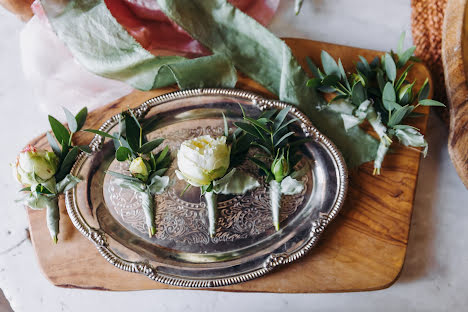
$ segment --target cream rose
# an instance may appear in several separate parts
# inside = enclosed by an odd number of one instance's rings
[[[53,177],[58,169],[59,159],[53,152],[49,152],[45,150],[39,149],[30,145],[20,153],[13,167],[15,177],[22,185],[27,186],[47,181]]]
[[[226,143],[226,137],[222,136],[218,138],[213,138],[207,134],[196,138],[184,141],[181,145],[177,155],[177,161],[179,170],[176,173],[178,177],[185,180],[193,186],[199,186],[208,185],[213,181],[222,177],[225,175],[230,163],[230,148]]]

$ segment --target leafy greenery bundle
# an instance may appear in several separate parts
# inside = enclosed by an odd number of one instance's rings
[[[327,109],[340,113],[346,130],[358,125],[367,119],[380,138],[380,142],[374,163],[374,174],[380,174],[382,162],[395,136],[404,146],[422,147],[425,156],[427,152],[427,142],[417,128],[403,123],[407,118],[421,115],[413,112],[418,106],[445,106],[441,103],[428,98],[430,87],[427,78],[417,93],[413,89],[416,81],[411,82],[407,80],[409,72],[413,65],[412,61],[418,61],[413,55],[415,46],[403,50],[404,32],[400,38],[397,52],[384,53],[381,58],[375,57],[370,64],[364,57],[359,56],[360,60],[356,64],[356,71],[347,75],[339,58],[337,63],[326,51],[321,52],[322,71],[308,57],[307,61],[314,77],[307,82],[308,86],[325,93],[335,93],[336,95],[330,102]]]
[[[84,130],[89,132],[113,139],[116,151],[114,156],[119,162],[129,162],[129,170],[131,175],[127,175],[111,171],[106,172],[115,177],[116,177],[121,187],[130,189],[136,192],[140,195],[149,236],[152,237],[156,232],[154,195],[162,193],[169,184],[169,177],[164,175],[171,163],[172,159],[168,146],[155,154],[151,152],[159,146],[165,140],[160,138],[150,141],[147,140],[142,126],[132,111],[130,110],[121,114],[119,122],[119,132],[112,135],[98,130],[89,129]]]
[[[301,159],[299,152],[299,146],[311,140],[308,138],[299,138],[295,136],[293,131],[289,131],[288,126],[297,120],[297,118],[287,119],[287,116],[290,109],[287,107],[279,111],[275,110],[269,110],[265,111],[256,119],[247,116],[242,108],[244,122],[236,122],[235,125],[250,137],[251,145],[258,148],[260,153],[250,158],[266,176],[266,179],[269,184],[269,188],[273,221],[276,230],[279,230],[279,215],[281,198],[281,194],[292,195],[299,193],[303,190],[303,183],[295,179],[301,174],[292,170]]]
[[[46,135],[53,152],[49,152],[30,145],[19,154],[15,162],[12,166],[14,171],[15,178],[24,186],[20,191],[26,193],[24,197],[18,201],[34,209],[46,209],[46,215],[48,228],[53,241],[57,244],[59,231],[59,222],[60,216],[58,202],[58,196],[63,193],[72,188],[81,180],[70,174],[71,169],[78,155],[80,150],[87,153],[91,152],[88,146],[74,146],[72,140],[73,134],[81,130],[86,121],[87,113],[87,109],[85,106],[75,117],[70,111],[65,108],[64,109],[68,124],[68,129],[56,119],[49,115],[48,119],[54,136],[48,131]]]

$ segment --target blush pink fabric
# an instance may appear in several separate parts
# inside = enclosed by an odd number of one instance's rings
[[[112,14],[121,25],[146,49],[156,55],[171,55],[175,54],[189,57],[193,57],[212,54],[209,50],[200,43],[192,38],[183,29],[166,17],[159,7],[156,0],[104,0],[107,6]],[[278,8],[280,0],[229,0],[232,4],[264,25],[267,25]]]

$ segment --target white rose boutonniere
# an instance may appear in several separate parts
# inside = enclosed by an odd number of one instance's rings
[[[202,136],[182,142],[177,155],[178,170],[176,170],[176,174],[179,179],[184,180],[191,186],[199,187],[207,205],[209,225],[209,233],[212,238],[216,233],[217,205],[217,194],[243,194],[259,186],[259,182],[249,175],[233,167],[244,159],[249,147],[248,136],[242,134],[242,130],[236,131],[231,136],[225,118],[225,127],[224,136],[214,138],[209,135]]]

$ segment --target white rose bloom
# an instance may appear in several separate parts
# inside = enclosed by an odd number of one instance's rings
[[[177,160],[179,171],[175,171],[178,177],[185,180],[194,186],[209,185],[211,182],[224,176],[229,166],[230,160],[230,148],[226,143],[226,137],[222,136],[215,139],[208,135],[204,135],[193,139],[184,141],[181,145],[177,155],[178,161]]]

